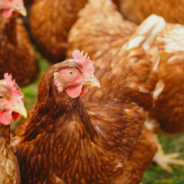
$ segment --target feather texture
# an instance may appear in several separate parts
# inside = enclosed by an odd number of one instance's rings
[[[5,72],[11,73],[20,87],[24,86],[34,81],[37,77],[39,73],[39,69],[35,59],[34,52],[29,40],[27,32],[22,24],[21,20],[14,17],[7,19],[6,19],[0,15],[0,41],[1,39],[0,46],[0,78],[3,79],[3,76]]]
[[[75,21],[76,20],[78,11],[87,3],[87,0],[74,1],[72,0],[64,1],[66,0],[55,0],[53,4],[53,0],[35,0],[32,5],[31,8],[31,15],[30,20],[31,32],[37,47],[42,54],[51,62],[53,63],[60,62],[65,58],[65,52],[68,46],[67,41],[67,36],[69,31],[71,27]]]
[[[127,19],[128,20],[136,23],[139,24],[145,19],[152,14],[156,14],[163,17],[167,22],[174,23],[184,24],[184,14],[183,16],[184,8],[184,4],[183,0],[174,0],[176,1],[170,0],[161,0],[163,1],[157,0],[151,0],[147,1],[143,0],[113,0],[113,2],[117,5],[119,9],[122,13],[126,20]]]
[[[153,69],[153,58],[158,59],[152,56],[157,52],[150,53],[154,41],[154,37],[161,31],[165,24],[163,19],[155,16],[151,24],[147,24],[149,19],[144,22],[142,26],[131,39],[127,43],[127,47],[116,50],[117,57],[111,63],[112,57],[105,65],[111,62],[108,66],[111,72],[106,72],[102,78],[96,74],[103,84],[102,89],[99,93],[103,94],[99,99],[95,98],[95,89],[93,92],[94,99],[89,93],[88,100],[83,98],[84,105],[79,97],[75,98],[70,98],[65,91],[58,93],[53,80],[54,72],[64,69],[71,66],[71,62],[76,62],[70,60],[54,65],[45,73],[39,84],[37,102],[33,108],[29,111],[27,120],[23,118],[16,132],[16,141],[15,146],[18,150],[19,157],[23,183],[90,183],[118,183],[123,175],[125,170],[125,166],[136,147],[145,119],[145,113],[143,109],[151,106],[152,99],[151,94],[157,81],[157,77]],[[142,42],[135,42],[136,47],[129,47],[129,42],[133,43],[140,34],[144,27],[147,27]],[[112,84],[111,88],[107,87],[105,80],[111,80]],[[149,43],[147,49],[142,46],[146,43]],[[143,173],[147,166],[146,164],[141,171]],[[119,91],[113,89],[116,85]],[[141,176],[135,183],[139,183]],[[103,71],[104,67],[96,72]],[[154,148],[152,155],[156,154]],[[151,162],[149,157],[147,164]],[[162,26],[159,25],[161,20]],[[134,63],[131,59],[136,60]]]

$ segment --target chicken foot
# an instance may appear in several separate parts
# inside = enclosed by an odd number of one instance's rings
[[[177,159],[180,155],[179,153],[165,154],[161,145],[159,143],[158,145],[158,151],[153,159],[153,161],[157,163],[162,169],[170,173],[174,172],[173,171],[172,168],[167,164],[171,164],[180,165],[184,166],[184,161],[182,160]]]

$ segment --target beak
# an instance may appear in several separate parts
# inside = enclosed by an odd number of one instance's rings
[[[16,105],[12,108],[10,109],[14,112],[16,112],[20,114],[26,118],[27,118],[27,111],[25,107],[24,106],[23,102],[20,104],[14,104]]]
[[[27,16],[27,12],[23,4],[21,5],[16,5],[13,11],[18,12],[22,15],[25,16]]]
[[[83,83],[83,85],[90,86],[92,86],[100,88],[100,83],[96,77],[92,76],[93,77],[88,77]]]

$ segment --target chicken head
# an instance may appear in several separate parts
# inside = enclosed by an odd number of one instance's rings
[[[5,73],[4,76],[5,79],[0,81],[0,122],[5,125],[9,125],[11,122],[13,116],[14,121],[17,121],[21,113],[24,117],[27,117],[27,112],[24,106],[23,100],[24,95],[20,90],[18,86],[15,82],[15,80],[12,80],[12,76]]]
[[[73,58],[75,59],[64,61],[66,62],[62,62],[62,69],[60,69],[54,73],[54,83],[57,88],[58,92],[63,92],[61,91],[66,90],[66,92],[70,97],[75,98],[84,95],[88,90],[88,86],[91,86],[100,87],[100,85],[99,81],[95,78],[93,74],[94,72],[94,68],[92,65],[92,63],[87,55],[83,56],[83,52],[79,53],[81,52],[77,50],[73,52]]]
[[[26,10],[24,6],[23,0],[0,0],[0,10],[2,11],[2,15],[6,18],[10,18],[13,14],[13,16],[17,16],[19,13],[23,15],[24,16],[28,15],[27,14]]]

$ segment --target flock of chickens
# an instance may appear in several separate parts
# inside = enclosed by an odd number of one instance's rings
[[[168,172],[172,172],[172,168],[168,164],[179,164],[184,166],[184,161],[176,159],[178,154],[165,155],[156,137],[160,130],[170,134],[177,134],[184,129],[184,33],[184,20],[183,16],[184,10],[184,4],[182,0],[152,0],[148,1],[142,0],[48,0],[25,0],[25,3],[31,3],[30,15],[30,28],[33,41],[39,52],[53,64],[43,76],[38,87],[37,103],[27,112],[24,106],[23,99],[24,95],[20,88],[34,81],[39,75],[39,68],[29,36],[21,19],[17,17],[19,13],[26,16],[26,10],[22,0],[0,0],[0,123],[0,184],[139,184],[145,171],[153,160]],[[17,121],[21,113],[23,116],[14,134],[10,130],[11,120]]]

